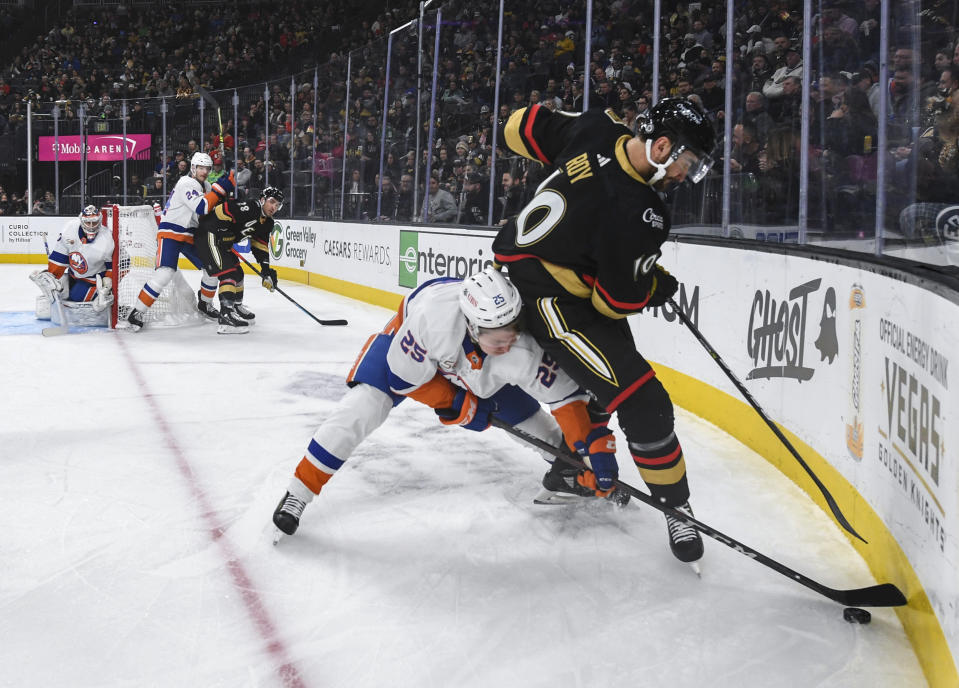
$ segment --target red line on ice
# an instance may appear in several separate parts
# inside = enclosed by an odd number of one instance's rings
[[[180,447],[172,430],[129,351],[124,334],[120,333],[116,340],[140,388],[142,396],[153,412],[154,419],[176,461],[177,468],[188,485],[196,502],[202,518],[206,523],[211,539],[220,545],[235,588],[239,591],[247,611],[264,642],[268,652],[278,664],[277,672],[284,685],[293,688],[305,688],[305,684],[298,670],[289,657],[289,652],[278,635],[274,624],[248,574],[228,539],[222,537],[225,528],[217,521],[215,512],[205,491],[201,485],[184,453]]]

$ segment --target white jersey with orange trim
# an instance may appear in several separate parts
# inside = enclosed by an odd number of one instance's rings
[[[459,305],[459,294],[462,288],[462,280],[440,279],[425,284],[406,297],[401,311],[403,319],[398,325],[387,355],[391,388],[396,393],[405,394],[428,382],[439,372],[453,384],[471,391],[480,398],[489,398],[509,383],[518,387],[554,410],[573,401],[586,401],[587,397],[575,382],[553,362],[531,335],[522,332],[507,353],[494,356],[484,354],[468,336],[465,317]]]
[[[114,243],[112,235],[107,229],[101,228],[92,241],[88,240],[77,219],[71,219],[65,225],[57,239],[48,258],[48,270],[59,278],[67,270],[76,279],[95,284],[97,275],[101,275],[112,270]]]
[[[211,202],[212,187],[209,182],[200,182],[192,176],[187,175],[182,177],[177,181],[164,209],[158,229],[158,238],[170,238],[192,244],[194,236],[194,231],[198,225],[198,217],[211,211],[215,204]]]

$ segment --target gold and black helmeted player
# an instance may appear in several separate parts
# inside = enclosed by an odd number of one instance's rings
[[[201,218],[195,234],[194,248],[209,273],[219,279],[220,314],[218,332],[224,334],[242,333],[248,331],[255,318],[254,314],[243,305],[244,275],[239,259],[231,250],[234,244],[249,238],[252,254],[259,264],[263,286],[272,291],[277,281],[276,271],[270,266],[269,241],[275,223],[273,216],[283,207],[284,195],[280,188],[266,187],[258,200],[251,201],[230,199],[218,206],[213,212]]]
[[[513,113],[504,129],[506,143],[514,152],[542,163],[553,170],[521,212],[501,229],[493,244],[497,262],[506,266],[525,303],[529,330],[569,375],[592,394],[597,415],[616,412],[636,466],[653,495],[669,505],[689,511],[686,468],[680,443],[674,432],[673,409],[668,395],[645,358],[637,351],[625,317],[663,304],[676,292],[679,282],[657,263],[670,229],[669,212],[660,194],[687,179],[698,183],[710,169],[715,130],[698,105],[682,98],[668,98],[655,105],[635,136],[612,110],[591,110],[580,115],[553,112],[536,104]],[[678,558],[691,562],[703,556],[699,532],[667,517],[671,548]],[[556,465],[543,482],[555,480]]]

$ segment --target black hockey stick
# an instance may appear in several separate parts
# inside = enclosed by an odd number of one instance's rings
[[[334,319],[326,320],[318,318],[277,286],[275,284],[273,290],[279,293],[319,324],[325,326],[343,326],[348,325],[348,321],[344,319]],[[262,278],[261,272],[249,261],[234,249],[231,249],[233,253],[255,273]]]
[[[693,527],[705,535],[762,564],[812,590],[844,606],[869,607],[893,607],[908,604],[905,596],[894,584],[886,583],[862,588],[842,590],[830,588],[803,575],[686,514],[663,504],[651,496],[617,479],[615,486],[642,502]],[[565,447],[555,447],[493,416],[491,424],[560,459],[570,465],[582,469],[587,467]]]
[[[846,518],[831,494],[815,473],[772,420],[766,414],[745,386],[736,376],[704,336],[679,307],[671,297],[668,301],[674,312],[703,346],[713,359],[759,415],[762,419],[810,477],[821,493],[830,510],[837,521],[845,530],[863,542],[867,542],[853,527]]]

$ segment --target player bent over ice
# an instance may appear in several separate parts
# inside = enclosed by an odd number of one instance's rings
[[[70,304],[88,304],[87,308],[70,307],[72,321],[78,324],[105,326],[109,324],[109,308],[114,300],[112,288],[114,240],[110,231],[103,227],[99,210],[94,205],[87,205],[81,212],[79,218],[69,220],[58,237],[48,258],[48,270],[33,272],[30,277],[44,293],[37,301],[37,318],[49,320],[52,304],[56,298]]]
[[[212,299],[216,292],[217,281],[204,270],[194,250],[194,232],[198,225],[198,217],[208,214],[235,189],[234,175],[232,171],[228,177],[222,176],[212,185],[206,181],[213,165],[210,155],[198,151],[191,157],[191,172],[177,181],[164,209],[157,233],[157,266],[153,275],[143,286],[127,319],[132,330],[137,331],[143,327],[146,313],[173,277],[181,254],[202,271],[201,278],[201,287],[198,293],[198,310],[209,319],[219,321],[219,313],[212,304]]]
[[[233,244],[249,238],[251,250],[260,267],[260,274],[263,286],[272,292],[277,282],[276,271],[270,267],[268,245],[275,223],[272,217],[283,207],[284,193],[276,187],[267,187],[262,192],[259,199],[251,201],[228,200],[200,219],[195,238],[195,249],[207,272],[219,280],[219,334],[239,334],[247,332],[255,320],[255,314],[243,305],[244,275],[239,259],[231,250]]]
[[[623,496],[612,489],[618,472],[615,456],[615,439],[605,423],[592,420],[588,411],[586,395],[522,328],[521,300],[514,286],[499,272],[490,268],[463,281],[444,277],[426,283],[408,295],[384,330],[370,337],[346,379],[351,388],[335,410],[317,430],[272,518],[280,532],[290,535],[296,531],[304,508],[324,487],[362,441],[385,421],[391,409],[408,397],[436,409],[442,423],[480,432],[489,427],[491,415],[558,447],[563,440],[580,454],[592,470],[569,470],[570,482],[546,487],[551,491],[613,498],[621,504]],[[540,401],[549,406],[552,416],[541,407]]]

